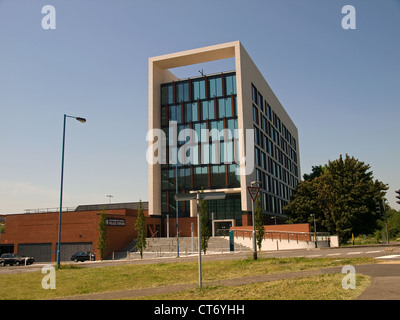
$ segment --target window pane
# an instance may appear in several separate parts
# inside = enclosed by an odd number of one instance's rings
[[[193,100],[197,100],[200,99],[200,83],[199,81],[195,81],[193,82],[192,83],[192,88],[193,96]]]
[[[225,99],[218,99],[218,106],[219,114],[219,118],[224,118],[225,116]]]
[[[230,76],[227,76],[226,79],[226,93],[227,95],[236,94],[236,76],[234,75]]]
[[[209,164],[210,162],[210,147],[209,143],[202,143],[201,146],[201,164]]]
[[[177,105],[176,108],[176,119],[178,123],[182,123],[182,120],[181,105]]]
[[[231,93],[236,94],[237,94],[236,83],[236,75],[233,75],[232,78],[232,82],[233,92]]]
[[[229,186],[232,187],[240,187],[240,175],[236,175],[236,170],[239,166],[236,164],[231,164],[233,165],[229,165]]]
[[[168,103],[168,87],[166,86],[162,86],[161,89],[161,104],[164,105]]]
[[[200,89],[200,99],[205,99],[206,97],[205,82],[205,80],[201,80],[199,83]]]
[[[216,94],[218,97],[223,96],[222,81],[222,77],[215,79],[216,81]]]
[[[210,96],[211,98],[216,96],[217,92],[216,91],[216,79],[211,79],[209,80],[209,84]]]
[[[174,103],[173,87],[173,85],[169,85],[168,88],[168,104],[170,104]]]
[[[185,102],[189,101],[189,83],[187,82],[183,84],[183,99]]]
[[[176,90],[177,102],[179,102],[183,101],[184,94],[183,89],[183,84],[181,83],[176,85]]]
[[[257,107],[253,105],[253,120],[257,125],[258,123],[258,112]]]
[[[166,124],[166,109],[165,107],[161,107],[161,126],[167,125]]]
[[[253,84],[252,86],[252,99],[256,104],[257,102],[257,90]]]
[[[203,120],[208,120],[209,118],[209,114],[208,114],[209,112],[208,101],[204,101],[201,103],[202,107],[202,120],[205,121]]]
[[[162,170],[161,185],[162,183],[162,190],[165,190],[169,188],[168,177],[168,171],[166,170]]]
[[[176,107],[177,106],[173,105],[169,107],[169,121],[175,121],[177,120],[176,113]]]
[[[201,187],[207,188],[208,186],[208,171],[206,166],[202,167],[197,167],[194,169],[195,175],[194,179],[195,181],[195,188],[197,189],[201,189]]]
[[[215,113],[214,104],[214,100],[210,100],[208,104],[208,111],[209,119],[215,119]]]
[[[193,103],[192,106],[192,121],[199,121],[198,116],[198,105],[197,103]]]
[[[222,133],[224,129],[224,121],[222,120],[220,120],[216,123],[218,123],[217,126],[217,128],[220,134],[220,140],[223,140],[224,139],[224,135]]]
[[[226,117],[231,117],[233,116],[232,111],[232,102],[231,98],[227,98],[226,100],[225,98],[225,107]]]
[[[185,122],[191,122],[192,120],[192,103],[191,105],[190,103],[185,105]]]

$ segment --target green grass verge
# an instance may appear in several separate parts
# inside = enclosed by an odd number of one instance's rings
[[[370,285],[371,281],[370,276],[360,275],[356,275],[356,289],[344,289],[341,284],[343,278],[343,274],[327,274],[321,275],[274,281],[237,286],[212,286],[201,289],[187,290],[176,293],[148,296],[139,298],[138,300],[354,300]]]
[[[20,300],[27,299],[47,299],[78,295],[122,290],[148,288],[170,285],[197,283],[198,279],[198,267],[197,262],[179,262],[175,263],[167,263],[140,265],[130,265],[92,268],[78,267],[64,267],[56,271],[56,289],[43,289],[41,283],[45,275],[40,272],[21,273],[17,274],[0,275],[0,282],[2,289],[0,295],[0,299],[16,299]],[[203,263],[203,282],[267,274],[272,274],[346,265],[353,265],[369,263],[374,263],[372,258],[333,259],[325,258],[263,258],[255,261],[250,258],[241,260],[212,261]]]

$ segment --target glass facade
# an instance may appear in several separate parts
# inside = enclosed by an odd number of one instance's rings
[[[238,166],[235,161],[237,153],[238,125],[237,107],[236,76],[233,72],[161,84],[161,123],[167,139],[166,155],[167,159],[166,164],[161,164],[161,198],[162,214],[176,215],[176,202],[174,198],[178,184],[178,193],[187,193],[193,190],[229,188],[240,188],[240,176],[236,175]],[[289,201],[298,183],[298,160],[296,140],[258,89],[252,83],[251,88],[252,101],[247,108],[253,120],[255,168],[256,180],[262,182],[260,195],[264,212],[272,215],[283,214],[282,209]],[[235,219],[237,225],[241,225],[241,194],[229,194],[225,200],[210,201],[208,205],[210,216],[212,211],[216,220]],[[179,203],[179,217],[190,217],[190,205],[187,201]],[[180,158],[182,154],[191,159],[185,162]],[[168,143],[173,139],[178,140],[176,145]],[[190,135],[185,134],[185,129],[190,129]],[[171,122],[175,124],[171,131]],[[179,138],[182,132],[184,139]]]
[[[192,190],[240,187],[240,178],[236,173],[237,165],[234,160],[237,135],[235,131],[238,127],[237,118],[236,73],[232,72],[161,84],[161,126],[167,137],[167,163],[162,165],[161,182],[161,190],[162,214],[176,214],[176,204],[174,197],[176,190],[176,175],[178,172],[178,193],[187,193]],[[241,215],[240,194],[226,196],[226,200],[210,201],[208,205],[209,213],[214,212],[216,219],[237,219],[237,225],[241,225]],[[177,141],[177,148],[169,146],[170,135],[174,134],[171,130],[171,121],[176,121],[176,131],[177,137],[185,129],[190,129],[194,131],[197,138],[187,136],[185,141]],[[175,152],[181,152],[183,144],[187,148],[185,156],[190,158],[189,162],[172,161],[171,157],[176,161],[176,156],[170,156]],[[190,208],[189,201],[179,203],[179,217],[190,217]],[[205,135],[203,130],[208,130],[209,134]],[[223,134],[227,129],[229,134]]]
[[[261,189],[261,199],[264,212],[271,214],[283,214],[282,209],[289,201],[298,183],[298,165],[296,141],[280,119],[254,85],[252,83],[252,104],[254,132],[256,180],[262,182]]]

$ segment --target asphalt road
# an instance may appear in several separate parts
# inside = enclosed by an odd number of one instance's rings
[[[292,257],[323,258],[338,258],[361,257],[371,257],[379,259],[379,261],[385,261],[393,263],[400,263],[400,244],[394,245],[352,246],[347,247],[331,248],[300,249],[294,250],[264,251],[258,256],[265,257],[277,257],[275,258]],[[197,261],[197,255],[188,255],[190,256],[181,255],[181,258],[158,258],[138,260],[139,259],[107,261],[79,262],[79,266],[92,267],[100,267],[116,265],[139,264],[169,263],[180,261]],[[48,264],[55,265],[54,261],[47,263],[36,263],[26,266],[12,266],[0,267],[0,274],[7,274],[27,272],[32,272],[41,270],[43,266]],[[242,259],[248,257],[252,257],[252,252],[219,253],[208,253],[201,259],[204,261],[213,261],[233,259]],[[74,262],[65,262],[69,264]]]

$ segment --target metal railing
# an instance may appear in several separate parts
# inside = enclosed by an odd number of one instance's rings
[[[328,241],[330,234],[326,232],[319,232],[315,233],[309,232],[301,232],[279,231],[265,231],[263,239],[280,240],[280,241],[285,240],[289,241],[293,240],[298,242],[299,241],[313,241],[311,242],[320,241]],[[243,238],[252,238],[252,230],[234,230],[234,237],[237,238],[241,237]]]
[[[23,211],[27,214],[38,213],[55,213],[60,211],[60,208],[58,207],[56,208],[46,208],[30,209],[26,209]],[[75,211],[77,207],[62,207],[62,212],[66,212]]]

